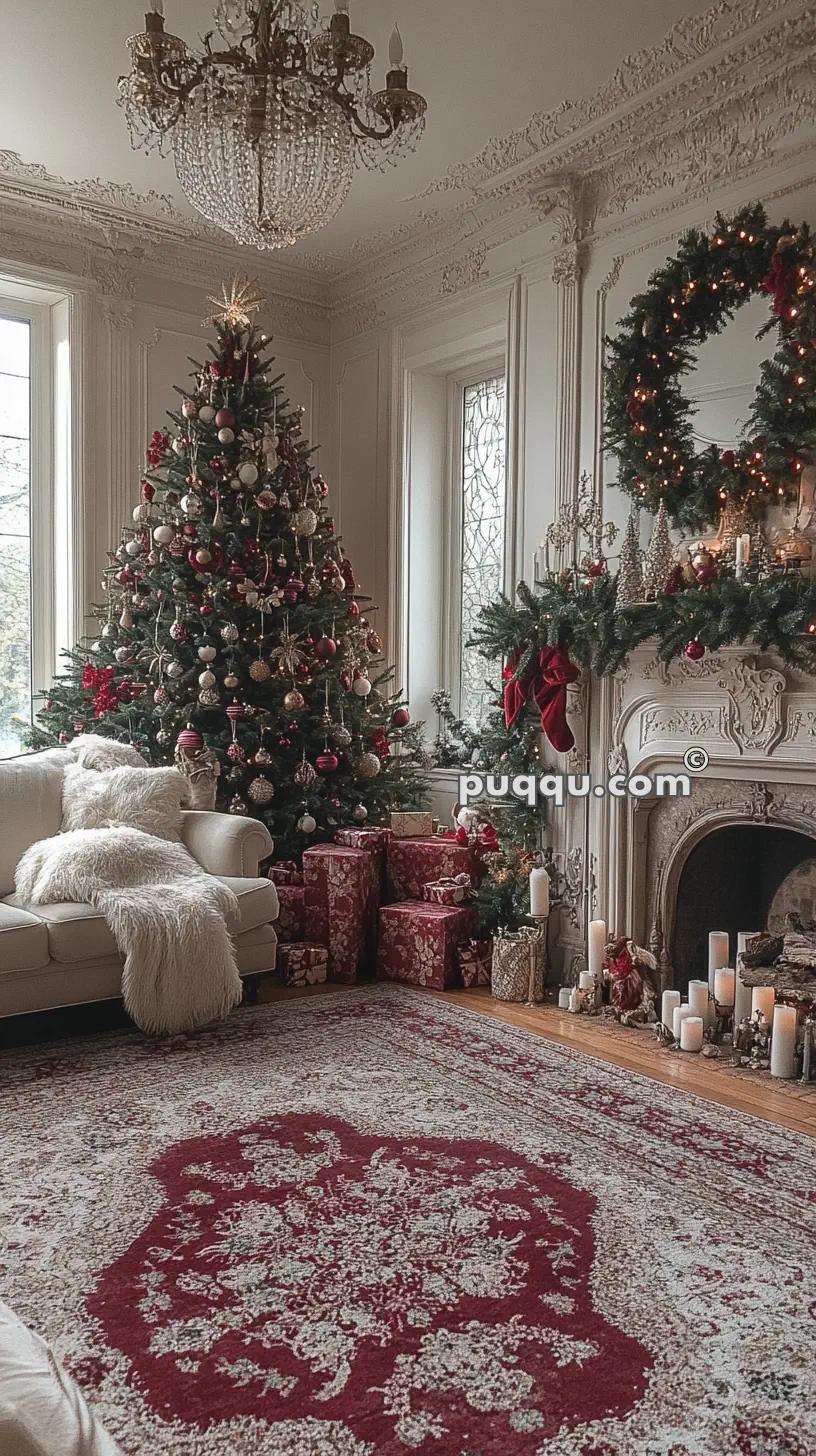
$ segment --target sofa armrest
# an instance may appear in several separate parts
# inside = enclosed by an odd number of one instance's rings
[[[184,844],[202,868],[208,873],[221,876],[253,878],[258,876],[259,862],[273,853],[274,843],[265,825],[258,820],[251,818],[235,817],[225,813],[189,810],[182,814],[182,836]]]

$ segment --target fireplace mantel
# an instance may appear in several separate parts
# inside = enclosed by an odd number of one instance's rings
[[[663,956],[665,980],[672,978],[665,947],[670,943],[677,889],[684,862],[695,845],[714,828],[739,823],[774,824],[816,836],[816,678],[749,644],[717,650],[696,662],[684,657],[667,665],[658,659],[656,644],[645,643],[632,653],[624,670],[611,679],[586,675],[571,695],[570,719],[577,742],[566,768],[571,772],[590,771],[595,784],[613,774],[683,773],[685,750],[698,745],[710,756],[707,769],[692,778],[691,798],[596,798],[571,803],[552,819],[554,848],[562,850],[584,843],[587,869],[586,919],[599,914],[616,933],[627,932]],[[574,936],[564,931],[558,942],[565,970],[584,940],[584,927]]]

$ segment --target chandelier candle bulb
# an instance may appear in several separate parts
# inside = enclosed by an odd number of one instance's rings
[[[702,1018],[692,1015],[683,1019],[680,1031],[680,1042],[681,1050],[692,1053],[698,1053],[702,1051],[704,1035],[704,1022]]]
[[[688,1003],[683,1003],[674,1009],[672,1016],[672,1029],[675,1040],[680,1042],[681,1030],[684,1020],[693,1014],[691,1008]]]
[[[673,1013],[681,1004],[681,995],[679,991],[673,989],[669,989],[663,992],[661,1006],[661,1018],[662,1024],[668,1028],[673,1028]]]
[[[602,972],[607,936],[607,930],[606,923],[602,920],[594,920],[589,923],[588,936],[588,968],[595,980],[599,980]]]
[[[721,1006],[733,1007],[735,1003],[735,971],[728,967],[722,967],[715,970],[714,989],[714,996],[717,1003]]]
[[[530,897],[530,912],[532,917],[547,917],[549,913],[550,883],[549,875],[546,869],[541,866],[535,866],[529,875]]]
[[[792,1079],[795,1074],[795,1055],[798,1017],[796,1008],[781,1004],[776,1009],[773,1022],[770,1069],[771,1076],[782,1079]]]
[[[717,969],[728,966],[730,958],[729,941],[729,936],[728,932],[711,931],[709,937],[708,984],[710,992],[714,994],[714,976]]]
[[[700,1017],[704,1023],[707,1022],[709,1005],[709,987],[707,981],[699,980],[693,980],[689,982],[688,990],[689,1006],[691,1010],[691,1014]]]
[[[770,986],[764,987],[754,986],[752,991],[751,1014],[753,1018],[760,1012],[769,1024],[773,1025],[775,1017],[775,988]]]
[[[404,61],[404,49],[402,40],[398,25],[395,25],[390,39],[389,48],[389,63],[393,69],[402,69]]]

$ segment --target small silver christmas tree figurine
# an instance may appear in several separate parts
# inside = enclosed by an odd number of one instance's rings
[[[647,551],[644,574],[645,595],[648,600],[652,600],[664,591],[674,566],[674,553],[670,537],[668,519],[665,507],[665,503],[661,501],[655,522],[652,538]]]
[[[644,603],[643,565],[639,541],[639,512],[635,506],[630,512],[619,560],[616,603],[618,609],[635,606]]]

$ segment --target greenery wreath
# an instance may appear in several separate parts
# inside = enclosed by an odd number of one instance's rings
[[[728,221],[718,214],[712,236],[694,230],[683,236],[676,256],[652,275],[647,290],[634,298],[617,338],[608,340],[609,360],[606,373],[606,445],[618,455],[620,487],[653,513],[663,501],[675,526],[699,531],[714,523],[725,501],[741,502],[759,519],[772,501],[796,499],[801,469],[811,461],[816,441],[816,255],[809,227],[771,226],[761,204],[745,208]],[[681,383],[695,361],[697,347],[723,328],[746,301],[761,292],[772,296],[772,313],[759,337],[776,326],[780,340],[774,357],[763,364],[748,423],[748,433],[735,451],[695,450],[691,407]]]

